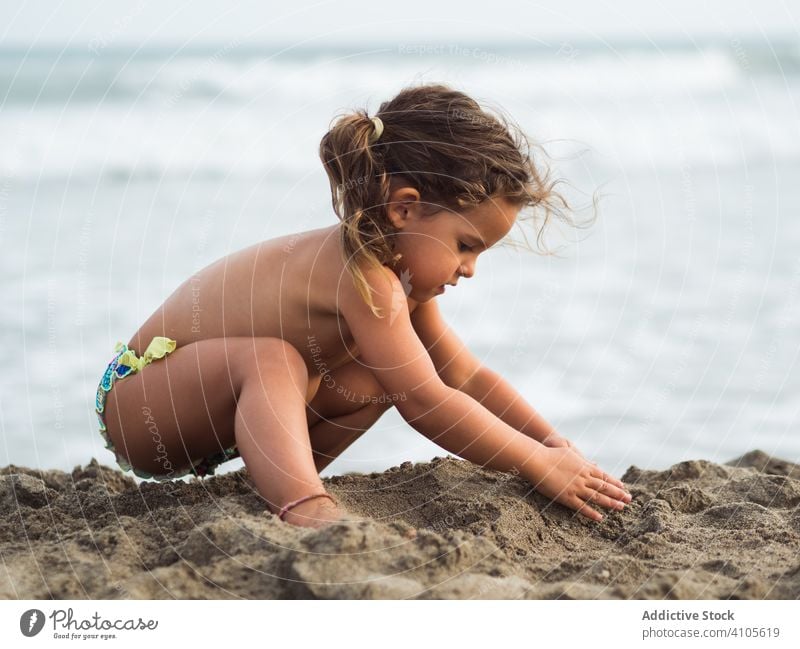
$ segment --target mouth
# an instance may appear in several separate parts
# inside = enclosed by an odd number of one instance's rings
[[[439,294],[443,294],[445,291],[445,285],[441,285],[436,289],[436,293]]]

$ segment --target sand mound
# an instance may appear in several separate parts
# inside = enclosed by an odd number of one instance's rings
[[[771,599],[800,597],[800,466],[755,451],[723,466],[700,460],[684,462],[660,472],[630,468],[623,478],[635,498],[623,512],[609,512],[601,524],[589,522],[533,492],[522,479],[449,458],[413,465],[409,462],[381,473],[338,476],[326,480],[326,486],[350,510],[370,520],[338,524],[318,531],[287,526],[269,514],[244,471],[187,483],[141,484],[94,461],[70,474],[58,471],[41,472],[14,466],[0,468],[0,598],[506,598]]]

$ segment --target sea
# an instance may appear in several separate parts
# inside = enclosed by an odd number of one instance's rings
[[[800,462],[800,370],[800,42],[766,35],[756,38],[645,40],[532,39],[518,42],[396,42],[367,45],[252,45],[233,41],[200,46],[126,45],[100,39],[68,46],[0,47],[0,347],[0,463],[69,471],[91,459],[116,466],[98,433],[93,406],[96,386],[118,340],[125,341],[181,282],[208,263],[258,241],[337,222],[317,147],[336,116],[359,107],[374,115],[381,103],[408,85],[439,81],[512,118],[541,149],[533,158],[549,169],[581,229],[555,219],[542,232],[548,255],[536,246],[541,220],[522,220],[503,243],[480,256],[475,276],[438,298],[447,322],[480,360],[507,380],[532,407],[604,469],[620,477],[630,465],[659,471],[684,460],[730,461],[753,449]],[[449,454],[408,425],[393,408],[322,474],[372,471]],[[220,467],[221,474],[242,467],[240,458]]]

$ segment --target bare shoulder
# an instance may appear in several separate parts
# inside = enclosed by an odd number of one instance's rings
[[[399,308],[404,307],[408,310],[408,301],[401,282],[397,276],[386,266],[362,268],[362,272],[373,303],[380,314],[396,312]],[[367,317],[368,313],[375,317],[358,289],[350,273],[345,268],[345,275],[340,285],[339,297],[342,313],[346,317]]]

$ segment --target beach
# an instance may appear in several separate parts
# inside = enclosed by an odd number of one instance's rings
[[[365,54],[360,37],[338,48],[308,40],[285,49],[270,43],[230,48],[224,42],[193,47],[118,43],[95,52],[84,43],[52,49],[39,45],[0,52],[0,76],[8,89],[0,116],[0,270],[4,280],[0,340],[8,353],[0,377],[1,463],[69,471],[93,458],[113,466],[114,458],[97,432],[94,402],[98,382],[119,341],[126,342],[174,290],[209,264],[257,242],[336,224],[328,181],[317,151],[335,115],[362,106],[373,116],[384,101],[412,82],[446,82],[504,109],[553,159],[534,152],[537,165],[549,166],[581,224],[595,216],[591,198],[597,193],[597,222],[584,231],[552,219],[543,235],[552,257],[513,246],[527,241],[534,251],[543,215],[515,226],[508,240],[481,254],[475,275],[437,298],[443,318],[479,361],[504,377],[542,416],[604,469],[620,476],[632,465],[660,470],[693,457],[723,463],[756,447],[776,457],[800,459],[797,400],[800,388],[795,352],[800,346],[800,220],[800,151],[794,138],[800,94],[800,58],[795,39],[766,37],[742,43],[684,38],[667,43],[632,33],[630,39],[599,40],[588,35],[541,44],[524,37],[471,44],[446,38],[441,49],[405,41]],[[391,410],[322,474],[383,471],[404,461],[423,462],[444,452]],[[190,325],[205,331],[208,305],[193,294]],[[536,83],[520,83],[520,70]]]
[[[797,599],[800,595],[800,466],[755,450],[724,464],[700,460],[685,461],[659,472],[630,467],[622,477],[634,499],[622,512],[608,512],[601,523],[593,523],[544,498],[516,475],[486,470],[451,456],[418,463],[406,462],[382,472],[331,476],[324,485],[358,519],[315,530],[289,526],[267,512],[245,469],[189,482],[141,483],[93,460],[71,472],[34,470],[12,465],[0,468],[0,599],[317,599]]]

